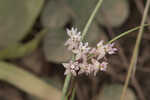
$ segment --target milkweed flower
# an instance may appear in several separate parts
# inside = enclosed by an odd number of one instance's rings
[[[105,50],[104,41],[102,39],[97,45],[96,52],[95,50],[96,54],[97,55],[98,55],[97,59],[99,60],[103,58],[104,57],[106,53]]]
[[[66,69],[65,73],[64,74],[66,75],[71,73],[72,75],[76,76],[77,75],[76,71],[79,70],[78,62],[73,62],[72,60],[68,63],[63,63],[63,65]]]
[[[106,44],[105,47],[106,52],[108,52],[108,54],[114,54],[117,50],[117,48],[114,48],[115,43],[111,43],[113,44]]]
[[[81,34],[80,36],[81,32],[77,32],[77,28],[72,28],[71,30],[67,29],[67,33],[70,38],[66,41],[65,46],[68,46],[68,50],[72,51],[73,49],[73,51],[77,49],[81,39]]]
[[[106,71],[107,69],[108,64],[106,55],[111,55],[116,53],[117,50],[118,49],[113,46],[115,45],[114,43],[108,44],[104,44],[104,41],[102,40],[98,42],[95,48],[89,46],[88,43],[89,42],[83,43],[81,40],[81,32],[79,32],[78,33],[77,28],[72,28],[71,30],[67,29],[67,33],[70,38],[66,41],[65,46],[67,46],[70,51],[75,54],[75,59],[73,62],[72,60],[68,63],[63,63],[63,67],[64,66],[66,70],[64,74],[66,75],[69,74],[73,74],[71,75],[76,76],[85,73],[86,75],[90,75],[91,74],[95,75],[100,71]]]
[[[100,64],[100,70],[102,71],[106,71],[108,63],[104,61]]]
[[[94,59],[92,59],[93,68],[93,72],[95,76],[100,69],[100,62],[98,60]]]
[[[85,58],[85,57],[89,51],[90,49],[90,47],[88,47],[88,42],[84,43],[80,42],[79,45],[79,47],[75,50],[72,52],[76,54],[76,58],[75,59],[77,60],[81,58]]]

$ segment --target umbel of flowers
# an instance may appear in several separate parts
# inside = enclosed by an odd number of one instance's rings
[[[104,41],[102,40],[99,42],[95,48],[88,46],[88,42],[84,43],[81,40],[81,32],[77,32],[77,28],[72,28],[71,30],[67,29],[67,33],[70,38],[66,41],[65,46],[67,46],[70,51],[75,54],[75,56],[74,60],[71,60],[67,63],[63,63],[63,65],[65,68],[66,69],[64,75],[71,74],[74,76],[79,75],[83,73],[85,73],[87,75],[92,74],[96,75],[98,71],[106,71],[108,63],[106,57],[106,55],[110,55],[115,53],[117,50],[118,49],[114,48],[114,43],[110,44],[104,44]]]

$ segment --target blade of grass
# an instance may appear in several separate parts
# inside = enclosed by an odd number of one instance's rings
[[[141,41],[143,33],[144,25],[146,19],[150,4],[150,0],[147,0],[145,8],[143,17],[141,23],[141,27],[139,31],[139,33],[137,37],[136,42],[133,53],[131,60],[131,61],[128,72],[126,80],[124,86],[121,97],[120,96],[120,100],[124,100],[125,99],[125,95],[129,82],[133,68],[136,66],[136,61],[138,56],[139,48]]]
[[[85,35],[86,35],[89,28],[95,16],[103,1],[104,0],[99,0],[96,6],[88,20],[83,30],[82,35],[82,39],[81,39],[83,42]],[[63,90],[62,96],[62,100],[64,100],[68,89],[71,78],[71,75],[67,75],[65,79]]]

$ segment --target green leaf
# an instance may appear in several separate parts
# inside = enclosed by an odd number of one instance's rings
[[[127,18],[129,14],[129,8],[128,1],[126,0],[104,0],[103,5],[102,3],[102,7],[99,12],[97,16],[97,20],[102,24],[105,25],[109,24],[110,26],[117,27],[124,23],[124,22]]]
[[[34,23],[41,9],[44,2],[44,0],[0,0],[0,33],[0,48],[3,48],[11,45],[14,44],[19,41],[23,39],[23,37],[27,34]]]
[[[59,76],[55,75],[51,77],[42,77],[43,80],[48,84],[54,87],[60,91],[61,91],[63,83],[63,82]],[[39,100],[37,97],[29,95],[27,100]],[[56,98],[55,98],[52,100],[61,100]]]
[[[22,69],[21,69],[14,65],[13,64],[0,61],[0,80],[3,80],[13,85],[29,94],[37,97],[43,100],[60,100],[61,96],[61,92],[57,90],[58,89],[52,87],[48,84],[42,80],[38,78],[32,74]]]

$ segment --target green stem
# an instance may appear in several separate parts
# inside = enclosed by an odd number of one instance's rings
[[[85,35],[86,35],[89,28],[97,12],[101,5],[103,1],[104,0],[99,0],[97,4],[90,17],[88,21],[83,30],[82,35],[82,41],[84,39]]]
[[[66,95],[69,85],[71,78],[71,74],[70,74],[66,76],[64,85],[63,90],[62,100],[65,100]]]
[[[133,28],[127,31],[122,33],[115,37],[111,40],[107,43],[111,43],[123,37],[124,36],[128,35],[128,34],[141,28],[141,26],[139,26],[134,28]],[[149,26],[150,24],[144,24],[144,27]]]
[[[133,53],[131,60],[131,61],[128,72],[124,87],[122,93],[120,100],[124,100],[126,92],[129,82],[133,68],[136,66],[136,61],[138,56],[139,48],[141,41],[141,39],[143,34],[144,24],[146,19],[150,4],[150,0],[147,0],[147,2],[145,8],[143,17],[141,23],[141,25],[138,36],[137,37],[136,42]]]
[[[81,40],[83,41],[84,38],[87,33],[88,30],[97,12],[101,5],[103,0],[99,0],[96,6],[88,20],[83,30],[82,36]],[[65,79],[65,81],[63,89],[63,93],[62,100],[64,100],[66,96],[67,90],[68,89],[71,78],[71,75],[67,75]]]
[[[74,86],[72,93],[71,100],[74,100],[75,94],[75,88]]]

